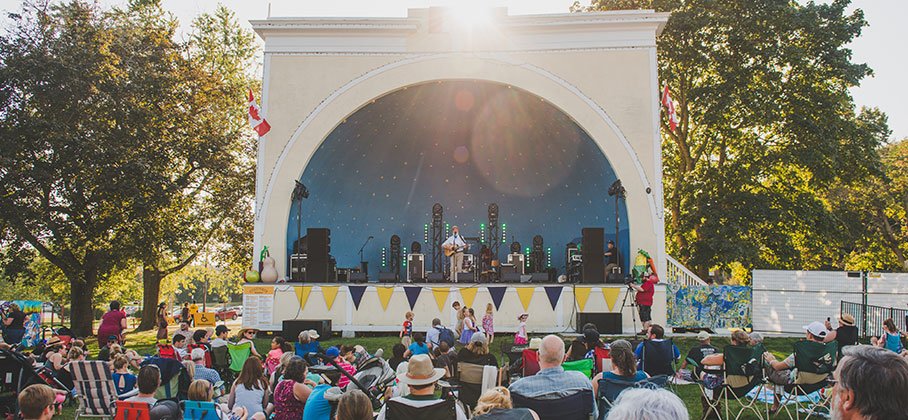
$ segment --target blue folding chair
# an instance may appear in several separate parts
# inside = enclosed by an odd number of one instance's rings
[[[219,409],[214,402],[192,401],[187,400],[181,403],[183,406],[184,420],[220,420],[220,417],[218,413]]]
[[[554,399],[545,399],[547,400],[528,398],[516,393],[511,394],[514,406],[518,408],[528,408],[534,410],[538,415],[542,419],[579,420],[588,420],[592,414],[593,408],[593,398],[591,390],[584,390],[565,397]]]

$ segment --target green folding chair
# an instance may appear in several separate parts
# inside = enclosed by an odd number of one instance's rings
[[[782,406],[790,419],[801,419],[803,411],[805,419],[813,415],[826,418],[829,413],[829,403],[832,393],[829,389],[832,385],[832,374],[837,365],[838,345],[836,341],[822,343],[806,340],[794,343],[795,368],[797,372],[794,384],[777,387],[776,392],[781,392],[780,398]],[[811,401],[799,402],[798,397],[808,395],[819,391],[820,399],[816,402]],[[793,403],[793,408],[789,409],[789,403]]]
[[[572,361],[563,363],[562,366],[565,371],[577,371],[583,373],[587,378],[591,378],[594,365],[594,359],[582,359],[580,360]]]
[[[754,347],[729,345],[723,349],[724,364],[721,368],[721,375],[723,375],[723,384],[718,390],[718,398],[710,399],[709,394],[701,382],[698,383],[710,409],[718,413],[720,408],[719,404],[724,403],[725,419],[732,418],[731,402],[736,401],[741,405],[734,413],[734,419],[741,418],[745,412],[751,412],[760,419],[769,418],[769,405],[762,402],[762,408],[758,407],[761,403],[760,398],[767,383],[763,367],[763,354],[766,350],[763,344]],[[748,397],[749,392],[756,390],[752,398]],[[707,372],[715,374],[715,370]]]
[[[241,371],[244,363],[251,355],[251,351],[252,343],[248,342],[240,344],[227,343],[227,347],[230,359],[229,369],[237,375]]]

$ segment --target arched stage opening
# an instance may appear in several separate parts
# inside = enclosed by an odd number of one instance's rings
[[[331,229],[331,248],[338,267],[359,267],[359,250],[370,235],[374,237],[363,250],[371,279],[390,268],[389,239],[398,234],[405,249],[415,240],[428,250],[433,203],[440,203],[444,210],[445,237],[453,225],[458,225],[462,235],[489,243],[487,206],[495,202],[500,210],[501,259],[512,242],[519,242],[523,253],[536,235],[543,236],[547,266],[564,273],[567,243],[580,244],[582,227],[604,227],[607,241],[615,238],[615,200],[607,195],[608,187],[618,178],[605,153],[571,117],[541,97],[516,87],[483,80],[437,80],[397,89],[366,104],[344,119],[319,145],[299,179],[310,190],[310,197],[302,202],[302,236],[307,227],[325,227]],[[626,206],[619,201],[620,236],[617,244],[626,270],[630,247]],[[297,237],[297,206],[291,206],[286,229],[286,249],[289,256]],[[479,253],[477,245],[470,252]]]

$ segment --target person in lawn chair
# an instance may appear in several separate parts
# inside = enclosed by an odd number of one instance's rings
[[[796,364],[795,353],[791,354],[782,361],[778,361],[770,352],[766,352],[763,357],[771,369],[767,378],[774,384],[786,386],[793,385],[798,383],[807,384],[821,383],[830,376],[827,374],[817,374],[809,372],[805,372],[794,369]],[[813,322],[808,325],[804,326],[805,333],[807,341],[823,344],[828,332],[824,325],[819,322]],[[826,369],[831,372],[836,363],[835,354],[819,354],[810,359],[816,358],[814,364],[821,363],[829,364]],[[770,413],[776,413],[780,406],[780,400],[776,394]]]
[[[419,420],[424,419],[440,420],[445,419],[467,420],[467,418],[460,404],[453,404],[453,412],[450,411],[453,401],[440,399],[435,396],[436,383],[445,375],[444,369],[434,368],[431,360],[428,355],[415,355],[408,361],[407,372],[397,376],[398,381],[409,386],[410,394],[404,397],[393,397],[382,408],[376,420],[395,419]]]

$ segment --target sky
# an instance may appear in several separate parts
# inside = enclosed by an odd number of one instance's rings
[[[861,86],[852,89],[857,106],[878,107],[888,115],[893,139],[908,138],[908,99],[908,83],[901,77],[908,66],[908,48],[900,39],[904,39],[904,16],[908,16],[908,0],[852,0],[852,8],[862,8],[869,23],[860,38],[853,42],[854,61],[867,63],[874,71],[874,76],[864,80]],[[406,16],[407,8],[460,5],[467,3],[475,5],[507,6],[510,14],[566,13],[574,0],[346,0],[342,1],[306,0],[163,0],[164,6],[171,11],[184,23],[190,22],[198,13],[213,11],[219,2],[234,10],[246,25],[250,19],[262,19],[268,17],[269,3],[271,16]],[[0,10],[13,11],[19,8],[22,0],[0,0]],[[103,4],[123,4],[126,0],[99,0]],[[589,0],[581,0],[581,4],[588,4]],[[824,3],[830,0],[817,0]]]

